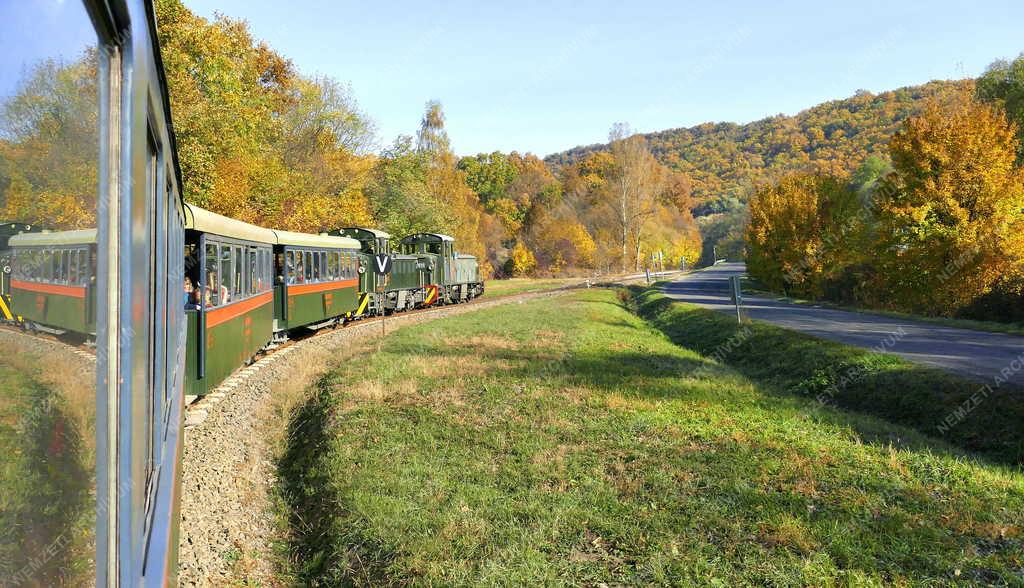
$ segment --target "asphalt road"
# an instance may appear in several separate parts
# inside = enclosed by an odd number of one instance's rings
[[[909,360],[973,378],[981,382],[995,383],[997,376],[1017,385],[1024,385],[1024,337],[941,326],[933,324],[867,313],[836,310],[745,295],[743,299],[744,316],[815,336],[867,348],[876,348],[884,342],[896,341],[888,350]],[[724,312],[734,313],[728,277],[745,273],[744,263],[722,263],[713,267],[686,275],[666,285],[665,292],[668,296]]]

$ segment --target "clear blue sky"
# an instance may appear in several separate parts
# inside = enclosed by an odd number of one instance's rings
[[[497,149],[531,151],[542,155],[582,144],[604,141],[611,124],[620,120],[639,130],[650,131],[714,121],[745,122],[778,113],[792,114],[822,101],[848,96],[861,87],[875,92],[927,81],[978,75],[993,59],[1014,57],[1024,51],[1024,0],[959,1],[947,0],[860,0],[856,2],[799,1],[569,2],[521,0],[517,2],[440,1],[342,2],[326,0],[184,0],[198,14],[209,17],[217,10],[248,21],[254,34],[288,57],[306,74],[324,74],[349,83],[362,108],[376,121],[381,143],[389,143],[397,134],[414,132],[427,99],[442,100],[454,146],[460,155]],[[32,13],[49,13],[39,5],[62,5],[58,0],[34,0]],[[6,12],[22,2],[0,0]]]

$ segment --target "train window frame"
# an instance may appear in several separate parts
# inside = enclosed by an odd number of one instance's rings
[[[67,276],[68,284],[74,286],[79,285],[79,265],[78,261],[79,257],[77,249],[68,250],[68,271]]]
[[[246,255],[246,263],[247,283],[246,294],[248,298],[255,294],[259,282],[257,278],[259,261],[257,253],[257,248],[251,245],[245,247]]]
[[[219,250],[220,270],[220,279],[219,290],[222,294],[226,292],[227,296],[221,296],[221,306],[225,306],[233,302],[231,295],[233,288],[231,281],[233,274],[231,245],[220,243],[218,248]]]
[[[203,290],[201,293],[201,302],[200,306],[203,308],[215,308],[220,306],[219,291],[220,280],[219,275],[220,270],[219,245],[216,241],[205,239],[204,263],[202,267],[201,279]],[[212,262],[213,275],[216,276],[216,284],[211,283],[211,260]],[[210,291],[209,304],[206,303],[205,292]]]
[[[273,287],[274,277],[274,256],[272,250],[265,250],[264,268],[265,276],[264,274],[265,282],[265,291],[269,290]]]
[[[232,260],[232,276],[233,280],[232,289],[232,300],[239,300],[245,297],[245,278],[243,249],[241,245],[231,244]]]

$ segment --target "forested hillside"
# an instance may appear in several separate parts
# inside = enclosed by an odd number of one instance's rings
[[[1024,136],[1024,59],[1024,55],[1012,62],[997,61],[972,85],[952,94],[929,97],[920,113],[906,119],[878,156],[870,156],[852,175],[841,169],[830,171],[814,170],[791,172],[778,181],[759,186],[749,204],[749,221],[745,236],[748,271],[771,288],[809,298],[826,298],[858,306],[909,311],[913,313],[1017,321],[1024,319],[1024,181],[1022,140]]]
[[[661,258],[668,267],[710,260],[712,252],[736,258],[743,254],[748,200],[755,190],[797,170],[847,177],[872,154],[881,154],[880,165],[887,166],[888,140],[904,122],[921,111],[923,102],[941,104],[974,89],[974,81],[940,82],[873,95],[864,91],[851,98],[822,104],[794,116],[778,116],[743,125],[724,123],[638,135],[622,124],[612,126],[608,144],[576,148],[543,160],[530,153],[483,153],[459,158],[452,150],[445,126],[446,113],[438,100],[427,101],[415,136],[379,137],[371,120],[342,81],[305,74],[282,53],[253,37],[246,22],[221,14],[210,20],[195,15],[179,0],[156,0],[158,31],[169,88],[186,200],[228,216],[271,227],[316,232],[354,225],[379,227],[398,236],[424,231],[453,234],[461,251],[479,256],[485,274],[497,276],[635,271]],[[79,104],[63,99],[72,85],[82,97],[95,92],[95,56],[84,55],[70,63],[46,62],[28,70],[16,94],[0,102],[0,214],[9,219],[44,223],[55,229],[93,226],[92,215],[79,204],[89,201],[87,169],[94,156],[79,127],[95,124]],[[995,80],[980,91],[1002,95]]]
[[[947,100],[958,91],[973,87],[973,80],[937,81],[878,94],[863,91],[850,98],[820,104],[793,116],[780,115],[745,124],[725,123],[707,123],[693,127],[667,130],[645,135],[659,161],[691,178],[696,215],[701,216],[734,208],[748,199],[758,185],[777,179],[787,172],[808,169],[830,173],[850,173],[870,154],[886,152],[888,140],[907,118],[921,111],[924,101],[930,99]],[[606,150],[608,145],[591,145],[548,156],[545,161],[555,166],[568,164],[594,151]]]

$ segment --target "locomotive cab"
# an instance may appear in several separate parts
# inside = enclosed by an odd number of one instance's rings
[[[399,244],[403,253],[418,256],[423,264],[430,266],[430,282],[436,287],[438,301],[442,303],[453,303],[464,302],[483,294],[483,283],[480,277],[478,262],[474,256],[462,254],[455,251],[455,241],[453,237],[437,233],[418,233],[403,238]]]

